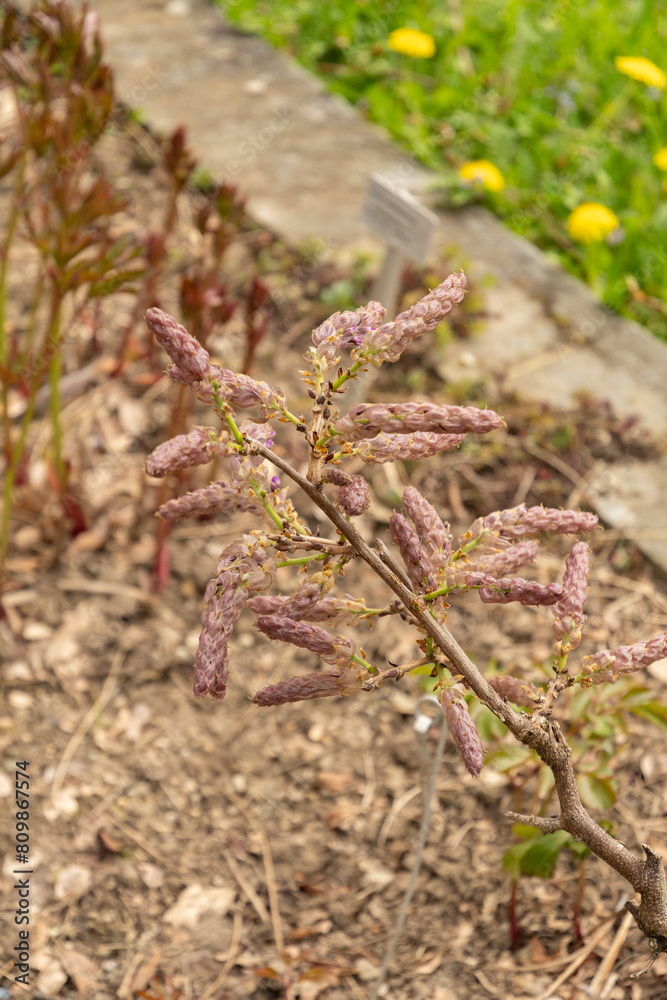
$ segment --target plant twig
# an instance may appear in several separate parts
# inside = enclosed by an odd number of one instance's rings
[[[661,861],[662,882],[649,848],[643,846],[647,857],[641,862],[619,841],[611,837],[586,811],[578,792],[571,751],[556,720],[516,713],[493,689],[444,625],[432,617],[423,598],[408,589],[403,582],[367,544],[348,519],[326,496],[321,485],[314,485],[281,457],[256,440],[246,439],[247,452],[262,455],[293,480],[324,513],[370,567],[396,594],[424,631],[431,636],[475,694],[507,727],[518,740],[533,749],[552,770],[561,810],[559,826],[587,846],[599,857],[623,876],[643,898],[635,913],[628,904],[640,928],[648,937],[663,940],[667,949],[667,888]],[[531,817],[525,817],[522,822],[531,823]]]

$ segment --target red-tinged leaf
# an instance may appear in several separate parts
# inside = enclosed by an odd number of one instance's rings
[[[122,856],[122,850],[116,841],[108,832],[105,828],[100,828],[96,834],[97,847],[100,858],[104,858],[115,855]]]
[[[72,533],[74,537],[88,530],[88,526],[85,517],[80,500],[72,494],[64,493],[61,497],[61,501],[66,516],[73,521]]]
[[[280,981],[282,977],[275,969],[267,966],[253,970],[253,975],[257,977],[265,978]]]

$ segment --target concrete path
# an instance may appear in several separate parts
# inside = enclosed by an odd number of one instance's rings
[[[431,175],[340,99],[326,93],[320,83],[259,40],[236,32],[206,0],[90,0],[90,7],[99,13],[108,57],[114,69],[120,98],[141,110],[152,126],[165,132],[184,122],[195,154],[216,179],[237,182],[248,197],[250,215],[294,246],[313,239],[332,251],[381,249],[361,220],[361,208],[370,175],[379,171],[398,180],[428,205]],[[611,401],[619,416],[638,414],[652,433],[667,441],[667,348],[641,327],[605,311],[585,287],[548,260],[542,252],[508,231],[484,209],[471,208],[455,213],[440,213],[431,257],[453,246],[471,278],[492,278],[485,296],[486,328],[472,340],[448,349],[440,367],[444,379],[492,377],[526,397],[568,407],[582,391]],[[585,495],[608,524],[621,530],[667,573],[667,452],[658,462],[631,462],[593,469]]]

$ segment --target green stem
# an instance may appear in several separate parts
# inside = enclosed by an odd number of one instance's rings
[[[244,445],[244,438],[236,423],[234,418],[216,392],[215,394],[216,404],[223,413],[224,414],[224,418],[229,428],[235,442],[240,445]]]
[[[9,252],[15,233],[20,212],[21,194],[23,187],[28,148],[25,144],[19,163],[12,196],[9,219],[7,225],[5,237],[0,248],[0,361],[6,363],[8,356],[6,334],[6,311],[7,279],[9,256]]]
[[[284,420],[293,424],[297,426],[303,425],[303,421],[289,411],[285,408],[281,408],[280,412]]]
[[[327,553],[322,553],[312,556],[306,556],[297,558],[281,560],[276,563],[277,567],[280,568],[291,566],[295,566],[306,565],[313,561],[324,561],[329,554]]]
[[[332,383],[332,387],[335,392],[339,389],[357,373],[363,366],[366,362],[361,360],[356,362],[350,367],[346,373],[345,373]]]
[[[60,391],[59,382],[61,371],[61,358],[59,350],[52,360],[49,367],[50,387],[51,385],[50,407],[53,436],[53,443],[54,463],[58,484],[61,492],[65,492],[66,482],[66,471],[62,453],[62,431],[60,417]]]
[[[256,494],[260,500],[265,511],[279,529],[282,530],[283,526],[283,520],[269,503],[265,500],[263,496]]]
[[[14,237],[19,216],[20,195],[22,191],[27,157],[27,145],[23,145],[23,152],[19,161],[5,237],[0,247],[0,363],[7,366],[9,359],[6,324],[7,278],[10,248]],[[3,378],[2,382],[3,442],[5,456],[8,463],[11,457],[11,422],[9,416],[9,387],[8,380]]]
[[[22,419],[18,440],[11,450],[11,457],[6,471],[3,496],[2,518],[0,524],[0,571],[4,566],[8,550],[10,521],[12,506],[12,496],[18,468],[24,451],[27,434],[35,412],[36,398],[43,373],[49,365],[49,359],[53,351],[53,358],[57,357],[59,345],[58,340],[60,329],[60,316],[62,301],[59,289],[54,289],[52,304],[52,313],[41,361],[37,360],[29,393],[27,407]]]
[[[22,419],[19,437],[11,453],[11,457],[6,472],[3,493],[2,519],[0,525],[0,581],[8,548],[10,519],[12,507],[12,495],[18,467],[24,450],[27,434],[34,414],[37,391],[39,387],[39,379],[34,379],[31,388],[27,407]]]
[[[371,664],[370,664],[362,657],[354,653],[351,658],[351,659],[366,669],[370,673],[373,675],[377,675],[379,672],[377,668]]]
[[[627,81],[623,87],[616,96],[605,105],[599,115],[588,127],[583,133],[582,140],[589,142],[602,134],[607,127],[610,121],[617,116],[620,111],[624,108],[628,101],[633,85],[632,81]]]

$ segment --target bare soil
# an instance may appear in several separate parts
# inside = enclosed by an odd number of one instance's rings
[[[31,781],[31,996],[168,1000],[240,998],[370,998],[408,884],[437,735],[418,736],[411,722],[419,688],[414,678],[363,697],[260,710],[249,704],[254,691],[268,682],[317,668],[310,654],[269,644],[244,616],[234,634],[230,691],[222,705],[195,701],[189,688],[203,594],[221,548],[255,523],[239,516],[176,526],[169,539],[170,573],[164,594],[151,590],[158,488],[142,471],[146,454],[168,435],[173,386],[151,379],[150,361],[137,357],[112,379],[114,349],[133,299],[118,298],[82,319],[68,362],[71,372],[88,366],[86,380],[76,380],[64,416],[73,492],[84,505],[89,530],[72,537],[40,456],[49,438],[48,420],[34,424],[31,475],[19,491],[1,637],[3,656],[0,718],[3,870],[2,997],[25,995],[12,981],[15,943],[13,761],[28,759]],[[564,851],[552,879],[522,878],[514,892],[521,946],[510,950],[511,879],[503,872],[503,853],[516,842],[504,810],[540,808],[531,766],[507,775],[489,766],[473,781],[449,742],[439,776],[423,864],[384,994],[397,1000],[582,997],[624,916],[616,912],[630,888],[593,857],[582,866]],[[461,531],[478,515],[521,501],[558,505],[585,502],[585,480],[597,460],[651,453],[643,430],[590,403],[566,414],[493,397],[490,402],[508,418],[508,432],[422,466],[379,467],[371,475],[375,501],[362,526],[368,538],[382,532],[406,482],[417,485]],[[239,278],[258,261],[273,297],[271,328],[260,349],[255,374],[286,387],[296,411],[308,406],[298,370],[311,328],[328,313],[319,292],[342,274],[330,263],[294,254],[252,226],[236,247],[232,270]],[[583,651],[647,637],[666,628],[666,587],[629,541],[600,532],[590,590],[590,626]],[[667,855],[667,756],[661,731],[628,714],[615,737],[618,801],[605,817],[632,850],[644,842]],[[473,597],[450,610],[449,627],[476,661],[540,679],[536,664],[550,659],[550,617],[546,609],[486,608]],[[104,159],[130,198],[127,223],[146,231],[163,208],[151,165],[150,138],[120,131],[105,140]],[[475,398],[475,387],[445,387],[430,367],[426,341],[374,382],[374,398]],[[646,963],[646,945],[634,925],[621,946],[607,998],[664,998],[665,957],[638,983],[628,977]],[[405,662],[419,655],[407,627],[393,616],[364,636],[365,651],[375,661]],[[231,322],[212,346],[231,368],[242,353],[242,330]],[[344,589],[376,602],[388,599],[363,567],[355,567]],[[554,544],[536,564],[539,580],[559,579],[566,544]],[[197,234],[184,220],[173,252],[174,276],[196,249]],[[547,991],[583,946],[595,942],[587,958],[552,995]],[[659,667],[637,679],[663,698],[667,672]],[[407,296],[417,297],[434,276],[411,276]],[[473,335],[470,311],[453,335]],[[193,422],[207,422],[210,414],[196,407]],[[167,281],[164,307],[177,305]],[[15,283],[15,305],[20,308],[21,276]],[[187,485],[206,482],[204,468]]]

